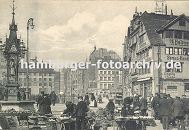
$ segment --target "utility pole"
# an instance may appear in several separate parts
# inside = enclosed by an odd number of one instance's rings
[[[158,69],[158,92],[160,95],[161,91],[161,65]],[[160,64],[161,60],[161,47],[159,42],[158,47],[158,66]]]

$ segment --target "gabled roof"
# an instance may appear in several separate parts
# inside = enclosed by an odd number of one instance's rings
[[[156,30],[160,28],[170,21],[171,20],[177,17],[177,16],[164,15],[160,14],[150,13],[144,12],[141,16],[141,20],[145,27],[145,29],[151,44],[154,45],[164,45],[164,44],[161,37],[160,36],[157,32]]]
[[[186,14],[181,14],[181,15],[171,20],[166,24],[161,27],[161,28],[156,31],[160,32],[163,31],[163,30],[168,28],[177,22],[181,19],[183,18],[187,21],[189,22],[189,18],[184,15]]]

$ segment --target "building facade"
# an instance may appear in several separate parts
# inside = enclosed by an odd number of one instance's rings
[[[29,71],[29,86],[31,95],[36,95],[40,94],[41,91],[44,91],[46,93],[52,93],[50,92],[55,91],[55,73],[54,69],[50,68],[48,64],[46,68],[45,66],[47,65],[39,63],[39,69],[38,67],[34,68],[30,68]],[[20,68],[19,71],[19,80],[20,88],[24,90],[26,89],[27,85],[27,69],[25,68]],[[34,60],[36,61],[33,61],[37,63],[37,59]]]
[[[115,62],[120,62],[121,60],[121,59],[117,53],[111,50],[109,52],[108,50],[104,48],[100,48],[96,50],[96,47],[93,52],[90,55],[90,61],[91,65],[89,67],[89,87],[88,91],[91,92],[98,94],[100,93],[109,94],[110,94],[110,92],[114,90],[114,89],[122,84],[122,70],[110,69],[112,68],[103,69],[102,67],[98,68],[96,67],[98,66],[93,66],[93,64],[97,64],[98,60],[102,60],[100,61],[109,63],[110,61]],[[116,78],[116,82],[115,80]]]
[[[77,102],[77,99],[78,95],[84,96],[87,91],[89,83],[88,78],[88,73],[87,69],[81,69],[73,70],[69,68],[63,68],[65,69],[61,70],[60,75],[60,91],[64,94],[62,95],[64,99],[62,100],[66,101],[70,101]]]
[[[189,95],[188,88],[189,90],[189,80],[188,71],[187,67],[189,66],[189,56],[188,52],[189,46],[189,21],[188,17],[183,14],[178,16],[173,15],[149,13],[146,12],[142,13],[135,12],[131,21],[128,31],[127,37],[124,44],[124,61],[137,63],[135,62],[144,61],[150,63],[150,67],[147,68],[148,64],[143,65],[142,68],[130,68],[127,73],[124,74],[125,79],[124,82],[127,91],[131,92],[132,95],[136,93],[145,96],[149,96],[158,92],[170,94],[174,97],[176,96],[180,96],[184,94]],[[171,61],[173,65],[177,62],[181,62],[179,68],[171,68]],[[154,64],[159,64],[160,62],[160,67],[158,67]]]

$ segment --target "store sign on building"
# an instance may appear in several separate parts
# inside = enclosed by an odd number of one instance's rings
[[[164,75],[165,79],[175,79],[175,73],[173,72],[165,72]]]
[[[175,39],[171,38],[169,39],[170,45],[175,46],[189,46],[189,42],[185,40],[181,39]]]
[[[168,55],[167,58],[167,60],[171,60],[170,61],[172,60],[177,61],[189,61],[189,56],[180,56]]]

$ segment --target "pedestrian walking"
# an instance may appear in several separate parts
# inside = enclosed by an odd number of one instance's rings
[[[25,100],[26,100],[26,95],[25,91],[22,91],[22,99]]]
[[[154,115],[155,119],[159,119],[159,111],[160,113],[159,108],[160,96],[157,92],[155,95],[155,96],[152,101],[151,105],[153,109],[154,113]]]
[[[55,92],[53,90],[50,95],[52,105],[55,106],[56,100],[57,100],[57,96]]]
[[[102,97],[100,93],[98,97],[98,102],[101,103],[102,103]]]
[[[87,107],[90,103],[89,96],[87,92],[84,98],[85,103],[86,101]]]
[[[147,103],[147,99],[143,97],[141,97],[140,102],[140,106],[141,116],[146,116],[147,114],[147,108],[148,110]]]
[[[176,98],[172,106],[173,110],[173,115],[176,120],[177,120],[177,124],[179,128],[180,126],[182,130],[186,129],[183,127],[185,127],[184,124],[184,108],[183,110],[184,106],[184,105],[180,98],[181,97],[176,97]]]
[[[189,126],[189,98],[186,97],[186,95],[182,95],[182,99],[181,99],[184,105],[184,113],[186,121],[186,126]]]
[[[76,105],[73,103],[69,101],[67,102],[66,103],[66,108],[63,113],[64,114],[65,114],[70,117],[74,117],[74,116],[76,109]]]
[[[45,109],[42,111],[44,111],[44,115],[47,114],[52,114],[51,107],[51,96],[49,94],[45,94],[44,96],[43,103],[42,102],[43,107],[41,108]]]
[[[66,115],[66,116],[74,118],[72,117],[76,116],[73,114],[75,114],[76,106],[75,104],[69,101],[67,102],[66,103],[66,108],[63,113],[64,114],[60,116],[62,116]],[[65,130],[75,130],[75,122],[73,121],[68,122],[70,123],[65,123]]]
[[[43,108],[43,103],[44,95],[44,91],[42,91],[38,97],[37,100],[37,104],[38,112],[40,115],[44,115]]]
[[[161,100],[160,98],[159,108],[161,120],[163,127],[164,130],[168,130],[169,129],[169,125],[171,117],[172,111],[172,101],[168,99],[167,100],[167,96],[164,96]]]
[[[79,96],[78,99],[79,101],[76,107],[76,114],[75,112],[76,120],[76,129],[79,130],[85,130],[85,118],[87,114],[88,110],[88,108],[86,102],[83,101],[83,97],[81,96]]]
[[[106,110],[108,115],[107,115],[109,119],[109,120],[113,120],[114,118],[115,105],[113,101],[113,99],[109,99],[109,101],[107,105],[106,106]]]
[[[18,90],[17,95],[17,101],[21,101],[21,96],[22,98],[20,90]]]

